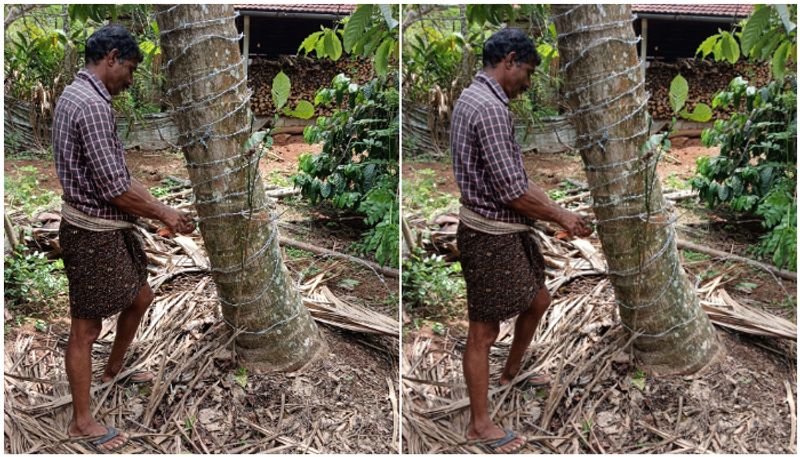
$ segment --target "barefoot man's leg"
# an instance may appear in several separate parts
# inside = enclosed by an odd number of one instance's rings
[[[73,402],[73,414],[71,422],[68,428],[68,434],[72,437],[91,437],[102,436],[106,434],[107,428],[96,421],[92,416],[90,410],[90,391],[92,371],[91,353],[93,344],[98,337],[102,328],[102,319],[84,319],[72,318],[70,332],[65,359],[66,369]],[[124,433],[99,446],[106,451],[124,444],[127,437]]]
[[[488,322],[470,321],[466,348],[463,362],[464,372],[470,400],[470,410],[471,416],[467,434],[468,439],[490,440],[503,438],[505,434],[504,430],[492,422],[488,412],[489,351],[499,332],[499,322]],[[497,449],[499,453],[513,452],[525,443],[518,437]]]
[[[511,348],[503,371],[500,378],[500,384],[505,385],[512,381],[517,374],[520,368],[522,358],[531,341],[537,326],[541,318],[551,302],[551,298],[547,288],[543,286],[539,290],[529,308],[518,316],[515,325],[515,332]]]
[[[149,285],[145,283],[140,290],[132,305],[120,313],[117,324],[117,329],[114,342],[112,348],[104,373],[101,378],[102,382],[108,382],[118,374],[122,368],[125,354],[133,339],[143,316],[152,302],[154,295]],[[152,373],[145,373],[144,376],[153,377]]]

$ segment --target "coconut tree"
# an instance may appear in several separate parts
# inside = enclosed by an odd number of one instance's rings
[[[714,330],[680,264],[672,215],[666,206],[655,169],[660,151],[661,137],[649,135],[643,67],[638,59],[630,5],[583,4],[579,5],[553,5],[552,12],[558,35],[558,49],[565,80],[565,96],[572,115],[593,201],[598,233],[608,265],[610,278],[616,295],[622,325],[637,336],[632,344],[638,359],[656,372],[692,372],[706,365],[717,351],[717,342]]]
[[[210,260],[224,319],[229,326],[241,332],[236,339],[236,351],[248,366],[263,370],[293,370],[305,364],[325,346],[318,330],[293,285],[282,261],[274,215],[267,203],[257,164],[264,147],[260,141],[264,134],[250,136],[251,116],[244,66],[238,46],[239,37],[234,24],[235,13],[231,5],[187,5],[156,5],[156,10],[166,74],[165,93],[171,108],[172,117],[181,134],[180,140],[193,188],[200,229]]]

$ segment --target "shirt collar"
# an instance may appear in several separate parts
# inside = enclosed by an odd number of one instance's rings
[[[111,103],[112,98],[105,85],[95,74],[85,68],[80,70],[76,77],[84,80],[90,83],[94,88],[107,102]]]
[[[475,80],[484,84],[493,92],[498,99],[506,105],[510,104],[509,103],[509,99],[507,95],[500,84],[494,78],[484,71],[480,70],[476,76]]]

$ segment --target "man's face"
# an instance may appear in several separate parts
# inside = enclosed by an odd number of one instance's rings
[[[531,87],[531,76],[536,69],[536,66],[532,65],[528,62],[520,62],[516,60],[516,53],[512,51],[505,58],[501,63],[505,72],[505,83],[503,87],[510,100],[521,95]]]
[[[510,99],[515,98],[528,90],[530,86],[531,77],[535,70],[535,66],[527,62],[519,62],[513,61],[511,64],[507,74],[507,88],[505,88]]]
[[[127,89],[133,84],[133,74],[137,69],[139,62],[135,60],[120,60],[118,50],[114,49],[107,56],[109,68],[108,71],[108,80],[106,81],[107,89],[112,96],[115,96]]]

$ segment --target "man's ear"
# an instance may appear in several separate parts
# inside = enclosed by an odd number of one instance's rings
[[[119,49],[115,48],[113,48],[107,55],[108,62],[109,66],[113,66],[119,59],[120,53]]]
[[[505,56],[504,60],[504,64],[505,64],[507,69],[509,69],[516,63],[517,55],[515,51],[511,51]]]

